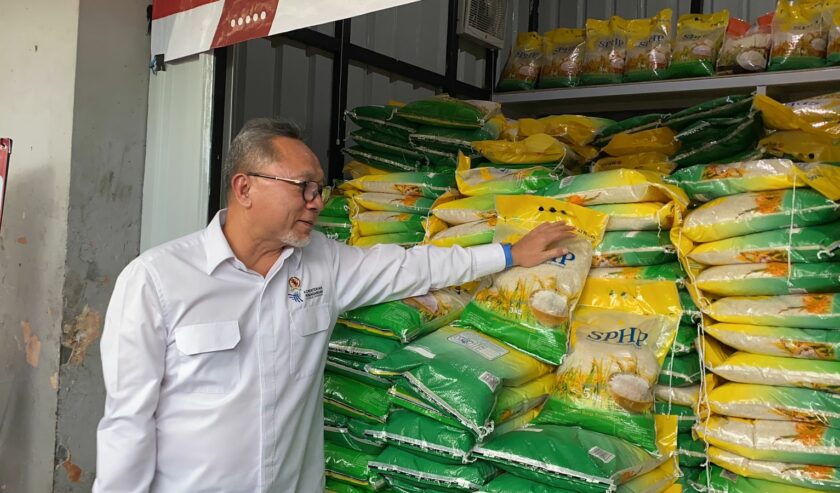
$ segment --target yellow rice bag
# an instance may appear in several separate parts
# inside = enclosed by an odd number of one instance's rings
[[[674,218],[674,201],[664,204],[660,202],[644,202],[629,204],[606,204],[589,206],[594,209],[610,216],[610,220],[607,226],[607,231],[633,231],[656,230],[666,230],[671,228]]]
[[[575,115],[551,115],[539,119],[523,118],[519,120],[519,127],[521,135],[527,137],[538,134],[546,134],[571,145],[582,146],[590,145],[599,131],[614,122],[608,119]]]
[[[503,140],[483,141],[472,142],[474,148],[493,163],[500,164],[541,164],[562,162],[571,158],[577,159],[572,150],[565,144],[546,134],[534,134],[520,141],[512,142]]]
[[[586,47],[583,65],[581,71],[581,84],[594,84],[617,83],[621,82],[624,66],[624,59],[626,55],[626,25],[627,21],[619,17],[614,17],[610,20],[586,19]]]
[[[545,33],[543,48],[543,60],[538,88],[572,87],[579,83],[579,76],[583,60],[586,34],[584,29],[559,28]]]
[[[498,85],[498,91],[530,90],[534,88],[540,73],[542,62],[542,49],[543,39],[538,32],[521,32],[517,35],[516,44],[512,49]]]
[[[679,149],[680,144],[676,138],[676,133],[668,127],[662,127],[629,134],[625,133],[621,133],[613,137],[607,145],[603,149],[604,152],[612,156],[622,156],[652,152],[657,152],[670,156],[676,153]]]
[[[357,179],[364,176],[375,175],[382,175],[390,173],[389,171],[382,170],[356,160],[352,160],[346,164],[343,169],[343,174],[351,179]]]
[[[783,0],[778,2],[773,22],[772,37],[772,46],[768,71],[782,70],[824,67],[828,35],[828,24],[825,10],[826,2],[822,1],[801,0],[795,1]]]
[[[671,161],[668,156],[660,152],[644,152],[641,153],[615,157],[604,157],[595,162],[592,168],[592,172],[606,171],[617,169],[628,169],[653,171],[665,174],[671,174],[676,168],[676,164]]]
[[[657,202],[667,203],[673,201],[681,208],[687,207],[689,203],[688,197],[680,188],[664,182],[661,174],[648,171],[621,169],[566,177],[549,185],[541,193],[547,196],[581,205],[617,204],[624,203]]]
[[[671,35],[673,13],[671,9],[664,9],[652,18],[630,20],[627,25],[627,51],[624,69],[624,80],[630,82],[656,80],[665,78],[671,55],[672,42]]]
[[[437,218],[451,225],[455,225],[473,222],[491,218],[496,216],[495,203],[495,195],[478,195],[480,196],[469,197],[443,202],[436,202],[431,209],[432,214]]]
[[[793,113],[811,126],[835,137],[840,137],[840,92],[836,92],[787,103],[786,106],[792,109]],[[838,3],[837,14],[834,15],[840,14],[840,3]]]
[[[795,130],[773,132],[759,142],[759,148],[765,152],[780,157],[790,157],[795,160],[806,162],[840,162],[840,143],[831,137],[818,135],[811,132]]]
[[[698,14],[685,14],[679,17],[670,70],[670,76],[674,78],[706,76],[714,75],[717,56],[722,43],[729,19],[729,13],[725,9],[718,12],[706,15]]]

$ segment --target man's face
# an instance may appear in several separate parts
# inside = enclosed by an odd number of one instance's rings
[[[272,237],[278,239],[287,246],[302,247],[308,244],[310,235],[317,217],[324,205],[320,195],[309,201],[304,200],[303,187],[296,184],[251,176],[254,217],[262,229]],[[298,180],[313,181],[324,185],[325,176],[317,158],[303,142],[292,138],[278,137],[273,141],[283,158],[255,171],[263,174]]]

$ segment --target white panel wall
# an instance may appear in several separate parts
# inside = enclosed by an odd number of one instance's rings
[[[203,228],[207,222],[211,128],[214,59],[212,55],[202,54],[166,64],[166,71],[151,76],[149,84],[149,105],[141,233],[141,251],[148,248]]]

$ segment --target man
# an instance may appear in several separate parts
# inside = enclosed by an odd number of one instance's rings
[[[97,476],[93,492],[237,493],[268,492],[312,493],[323,490],[324,477],[321,383],[331,329],[342,310],[413,296],[501,271],[508,265],[532,266],[566,253],[551,244],[573,234],[563,223],[543,224],[512,247],[495,244],[468,249],[421,247],[405,250],[396,246],[381,246],[365,250],[332,242],[312,228],[321,209],[324,174],[315,155],[300,139],[296,126],[261,118],[247,123],[232,143],[225,175],[230,187],[228,209],[219,212],[206,229],[145,252],[127,266],[118,279],[107,314],[101,346],[107,400],[98,431]]]

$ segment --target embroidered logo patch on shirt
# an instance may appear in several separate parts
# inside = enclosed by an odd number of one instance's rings
[[[288,298],[296,302],[301,303],[304,301],[301,295],[301,282],[300,278],[296,277],[290,277],[288,283],[289,287]]]

